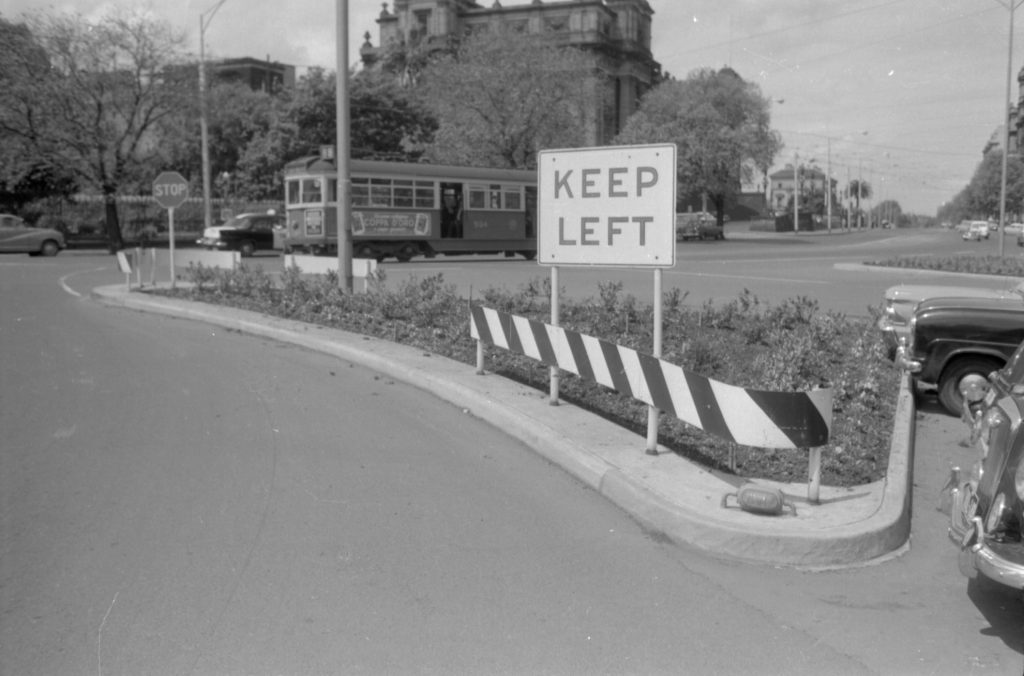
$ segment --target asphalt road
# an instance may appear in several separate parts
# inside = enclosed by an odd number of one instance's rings
[[[858,569],[814,572],[778,570],[723,561],[661,542],[590,491],[500,433],[423,393],[350,364],[210,327],[100,307],[74,294],[120,279],[109,256],[62,256],[55,260],[0,257],[0,393],[2,536],[0,562],[0,672],[18,674],[111,673],[739,673],[1020,674],[1024,665],[1024,609],[1019,598],[969,584],[957,573],[955,548],[945,540],[945,518],[934,509],[946,468],[971,456],[958,444],[959,424],[936,410],[924,410],[919,421],[913,540],[908,550],[886,562]]]

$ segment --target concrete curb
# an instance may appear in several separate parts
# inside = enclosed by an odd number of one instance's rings
[[[92,297],[108,305],[198,321],[304,347],[356,363],[425,390],[497,427],[582,481],[634,517],[642,526],[674,542],[689,545],[713,554],[752,562],[812,568],[858,565],[889,555],[909,539],[915,410],[909,377],[901,383],[886,480],[852,488],[821,487],[821,505],[806,503],[806,485],[757,481],[762,485],[778,488],[801,507],[793,518],[759,516],[736,509],[721,509],[721,496],[734,491],[742,479],[710,472],[661,447],[658,457],[644,454],[644,438],[570,404],[549,405],[546,394],[497,376],[476,374],[474,367],[413,348],[370,337],[235,309],[130,292],[123,285],[94,288]]]

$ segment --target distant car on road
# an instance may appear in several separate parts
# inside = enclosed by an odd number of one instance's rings
[[[197,244],[210,250],[232,250],[239,251],[243,257],[247,257],[260,250],[275,250],[275,230],[284,227],[284,217],[273,212],[266,213],[246,213],[237,215],[229,219],[222,225],[204,229],[202,237],[197,240]]]
[[[979,241],[982,239],[989,239],[990,233],[989,223],[985,221],[972,221],[968,230],[963,233],[962,238],[967,241]]]
[[[676,241],[683,241],[693,239],[710,239],[717,240],[724,239],[724,228],[718,225],[716,217],[708,212],[689,212],[676,214]]]
[[[21,217],[7,214],[0,214],[0,253],[27,253],[31,256],[54,256],[66,247],[66,241],[63,234],[55,229],[30,227]]]

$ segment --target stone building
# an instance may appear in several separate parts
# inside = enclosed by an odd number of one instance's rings
[[[584,116],[589,145],[603,145],[615,136],[636,109],[643,94],[661,79],[661,71],[651,52],[651,28],[653,12],[647,0],[535,0],[506,7],[498,0],[486,6],[475,0],[394,0],[390,11],[386,2],[377,20],[379,31],[379,46],[372,46],[369,33],[360,53],[365,67],[376,67],[388,45],[424,44],[429,48],[444,49],[459,37],[475,31],[492,30],[510,30],[532,35],[541,35],[558,45],[584,49],[595,56],[597,69],[605,76],[603,89],[594,93],[594,110]]]

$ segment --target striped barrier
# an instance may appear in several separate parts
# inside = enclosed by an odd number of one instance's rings
[[[807,448],[825,445],[829,440],[831,425],[832,393],[830,388],[815,389],[808,392],[778,392],[748,389],[725,384],[690,372],[653,356],[603,340],[530,319],[474,305],[471,309],[471,336],[482,343],[503,348],[617,390],[707,432],[741,445],[770,448]]]

